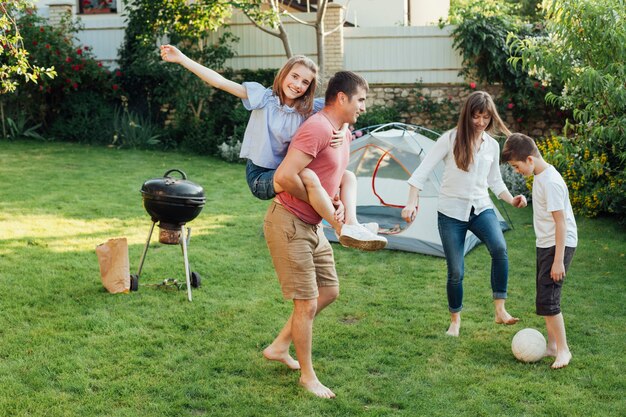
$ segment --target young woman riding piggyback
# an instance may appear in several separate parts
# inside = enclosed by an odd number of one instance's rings
[[[160,51],[163,61],[179,64],[213,87],[223,90],[241,99],[244,106],[251,114],[244,136],[240,157],[247,159],[246,170],[246,179],[253,196],[265,200],[271,199],[284,190],[274,181],[275,171],[285,157],[291,139],[302,123],[311,115],[324,108],[324,98],[315,98],[318,68],[311,59],[301,55],[293,56],[280,68],[271,87],[265,87],[256,82],[240,83],[227,79],[217,72],[190,59],[173,45],[162,45]],[[359,224],[356,217],[356,176],[347,170],[342,178],[341,196],[328,196],[314,172],[306,168],[300,172],[301,188],[309,203],[336,231],[342,244],[365,250],[376,250],[386,246],[386,239],[377,235],[378,225],[370,224],[366,226]],[[329,140],[332,147],[349,146],[350,133],[346,123]],[[342,202],[343,207],[337,210],[338,200]]]

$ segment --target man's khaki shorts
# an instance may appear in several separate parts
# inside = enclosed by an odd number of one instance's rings
[[[332,248],[324,234],[321,225],[312,225],[304,222],[287,210],[281,205],[273,201],[269,207],[264,220],[264,234],[282,290],[285,299],[300,299],[305,300],[318,298],[318,287],[330,287],[339,285]]]

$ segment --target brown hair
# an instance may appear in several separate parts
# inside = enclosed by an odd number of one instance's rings
[[[362,76],[350,71],[339,71],[332,76],[329,80],[325,95],[325,104],[332,104],[336,99],[338,94],[342,91],[350,100],[356,94],[359,87],[363,89],[367,92],[369,90],[369,86],[366,80]]]
[[[508,137],[504,145],[501,158],[501,162],[503,163],[511,161],[525,161],[530,156],[537,157],[541,157],[541,155],[534,140],[528,136],[520,133],[515,133]]]
[[[469,167],[473,162],[473,155],[475,143],[474,140],[475,133],[472,121],[473,116],[478,113],[487,113],[492,117],[485,131],[503,133],[507,136],[512,134],[504,124],[499,115],[493,99],[487,92],[481,91],[477,91],[470,94],[462,106],[457,126],[456,138],[454,148],[454,156],[457,167],[465,171],[469,171]]]
[[[296,55],[287,60],[287,61],[278,72],[274,80],[273,87],[273,94],[279,98],[281,104],[285,104],[285,95],[282,90],[281,85],[295,65],[301,64],[313,72],[313,78],[306,92],[301,96],[296,99],[294,105],[297,112],[307,116],[313,112],[313,102],[314,100],[316,87],[318,83],[318,66],[308,57],[301,55]]]

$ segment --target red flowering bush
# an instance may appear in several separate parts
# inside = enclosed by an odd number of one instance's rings
[[[524,121],[531,117],[539,117],[544,120],[561,120],[556,108],[545,103],[546,88],[556,92],[558,86],[539,83],[538,79],[522,69],[520,65],[511,64],[510,58],[516,56],[518,52],[508,47],[507,42],[508,34],[514,34],[522,39],[541,38],[544,34],[541,24],[532,25],[522,21],[517,17],[509,15],[508,7],[500,7],[493,11],[489,11],[481,5],[474,8],[468,8],[455,15],[457,26],[453,33],[455,46],[463,56],[463,69],[461,73],[468,79],[475,80],[469,83],[469,90],[477,89],[477,83],[489,85],[498,84],[503,88],[503,98],[495,97],[496,103],[501,113],[510,112],[517,121]]]
[[[5,97],[12,112],[26,114],[33,122],[41,123],[45,131],[58,119],[68,116],[64,111],[67,104],[77,100],[72,98],[82,92],[87,92],[91,95],[99,97],[102,108],[95,111],[101,111],[108,106],[112,112],[120,92],[115,86],[115,75],[105,68],[95,59],[90,47],[78,44],[74,35],[80,28],[69,20],[63,20],[59,26],[50,26],[46,20],[33,13],[22,16],[18,21],[19,30],[23,38],[24,46],[28,52],[30,61],[35,65],[54,68],[58,75],[54,78],[43,77],[37,84],[22,82],[16,92]],[[90,130],[96,128],[91,125]]]

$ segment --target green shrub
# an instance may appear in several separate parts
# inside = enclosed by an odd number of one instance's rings
[[[223,11],[218,4],[200,9],[192,5],[180,2],[138,0],[128,7],[129,16],[124,42],[120,55],[120,63],[123,75],[122,84],[128,95],[129,110],[164,128],[162,140],[167,138],[166,142],[161,142],[161,146],[174,146],[201,154],[217,154],[221,133],[231,121],[225,118],[224,113],[228,114],[235,105],[236,98],[217,101],[216,93],[194,74],[179,65],[163,62],[158,51],[158,43],[162,43],[165,36],[184,53],[195,61],[215,70],[222,70],[225,60],[234,55],[229,45],[236,39],[226,32],[216,44],[206,44],[204,37],[207,29],[201,30],[202,22],[208,23],[214,19],[221,19]],[[177,24],[181,20],[167,17],[186,16],[189,26]]]
[[[508,163],[500,164],[500,170],[502,178],[508,189],[513,196],[520,195],[524,195],[527,199],[528,202],[531,202],[532,198],[531,188],[529,188],[529,180],[523,176],[515,172],[515,171]]]
[[[28,120],[24,114],[19,114],[16,119],[6,118],[3,121],[3,135],[6,135],[6,139],[13,140],[27,138],[39,140],[46,140],[37,132],[41,125],[42,124],[30,125]]]
[[[485,14],[480,11],[472,11],[464,15],[462,20],[453,32],[454,40],[453,44],[461,53],[463,57],[463,69],[461,73],[468,80],[476,79],[487,84],[498,84],[503,87],[503,96],[495,98],[499,110],[503,115],[508,109],[519,122],[538,116],[553,119],[562,118],[559,109],[545,104],[545,94],[549,91],[558,91],[558,83],[549,84],[531,76],[521,68],[512,64],[509,59],[516,51],[511,51],[506,41],[511,34],[523,39],[539,37],[544,34],[541,25],[533,25],[526,23],[521,23],[517,17],[506,14]]]
[[[16,22],[22,14],[34,14],[33,3],[28,0],[14,0],[10,2],[1,2],[0,7],[3,13],[0,16],[0,94],[14,92],[23,81],[26,80],[36,83],[42,78],[54,78],[56,75],[54,68],[46,68],[38,66],[30,61],[27,48],[25,50],[23,39],[20,33],[20,29]],[[2,134],[7,134],[4,130]]]
[[[365,112],[364,114],[360,115],[354,127],[358,129],[370,126],[400,121],[400,114],[398,106],[392,106],[374,105]]]
[[[72,142],[95,144],[110,144],[113,140],[113,129],[114,109],[113,104],[100,95],[84,91],[78,91],[67,95],[56,110],[57,116],[53,119],[48,132],[52,137]]]
[[[233,137],[227,139],[227,141],[222,142],[219,146],[219,157],[224,160],[230,162],[243,162],[244,160],[239,157],[241,149],[242,143],[240,139]]]
[[[408,122],[408,118],[419,118],[425,121],[423,124],[425,128],[440,132],[446,131],[455,125],[458,117],[458,104],[452,100],[452,97],[438,98],[423,95],[420,84],[416,84],[410,93],[408,97],[395,100],[391,105],[375,105],[367,109],[366,113],[362,114],[355,125],[355,128],[360,129],[371,126],[395,122]]]
[[[572,112],[573,120],[568,121],[563,136],[554,137],[547,141],[543,148],[545,158],[556,166],[563,174],[570,187],[573,207],[580,213],[590,216],[606,213],[616,214],[621,220],[626,220],[626,98],[626,69],[624,65],[626,61],[626,9],[624,0],[586,1],[553,0],[545,2],[547,15],[546,27],[547,35],[542,38],[519,38],[511,40],[511,46],[519,57],[511,60],[512,64],[521,63],[523,68],[547,84],[562,86],[553,93],[547,93],[546,100],[563,109]]]
[[[14,93],[5,94],[0,97],[7,112],[6,116],[15,119],[15,114],[23,114],[36,124],[41,124],[44,134],[48,134],[51,126],[55,125],[54,134],[60,139],[79,140],[105,130],[111,119],[106,120],[101,117],[103,113],[111,113],[119,92],[119,86],[115,82],[115,75],[105,68],[95,59],[90,47],[80,45],[75,36],[80,27],[69,18],[62,20],[58,26],[50,26],[46,20],[33,12],[20,17],[18,23],[25,47],[29,54],[30,61],[35,65],[45,67],[54,67],[57,73],[55,78],[42,78],[38,84],[23,82]],[[89,131],[90,135],[72,131],[79,125],[77,118],[83,118],[89,127],[81,130]],[[94,98],[81,109],[79,102],[88,97]],[[68,108],[80,112],[79,116],[67,115]],[[59,127],[64,125],[68,126],[66,130]],[[97,99],[97,105],[91,105]],[[95,112],[88,115],[87,111]]]
[[[113,120],[113,145],[118,147],[137,148],[151,148],[168,143],[164,140],[164,135],[163,130],[156,126],[147,118],[143,117],[128,110],[127,106],[123,106],[116,108]]]
[[[542,0],[451,0],[448,16],[448,23],[454,25],[461,23],[468,15],[479,13],[485,16],[500,16],[504,15],[509,16],[519,22],[535,22],[541,19],[538,6]]]
[[[576,135],[570,137],[562,136],[553,136],[537,144],[545,159],[554,166],[563,176],[569,188],[571,201],[576,213],[590,217],[594,217],[601,213],[615,213],[623,217],[624,209],[626,205],[626,183],[623,170],[615,165],[616,159],[606,152],[598,152],[598,146],[591,137],[583,137]]]

